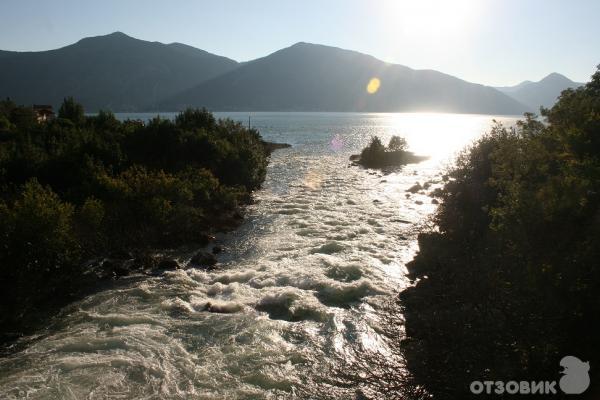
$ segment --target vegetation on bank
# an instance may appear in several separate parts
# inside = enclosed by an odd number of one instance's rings
[[[363,149],[360,155],[353,155],[349,159],[367,168],[380,168],[405,165],[412,163],[417,163],[428,159],[424,156],[419,156],[406,150],[408,146],[406,139],[398,136],[392,136],[387,146],[384,145],[379,137],[373,136],[368,146]]]
[[[376,397],[453,399],[470,397],[471,381],[560,381],[561,358],[570,355],[590,363],[591,386],[581,398],[596,398],[599,380],[600,348],[597,341],[600,336],[600,184],[600,68],[588,84],[575,90],[564,91],[555,106],[542,112],[544,124],[529,113],[514,129],[497,125],[462,154],[448,175],[449,179],[439,194],[441,205],[435,217],[436,228],[419,236],[420,251],[408,266],[409,274],[415,285],[402,292],[392,306],[391,313],[406,322],[387,325],[395,334],[392,344],[394,356],[361,355],[364,367],[359,383]]]
[[[38,123],[33,109],[16,105],[8,100],[0,103],[0,330],[6,339],[11,332],[22,332],[45,309],[71,300],[89,278],[83,261],[102,255],[140,249],[168,247],[205,240],[206,232],[232,226],[239,217],[238,207],[250,200],[251,191],[259,187],[265,178],[269,149],[256,131],[229,120],[217,120],[208,111],[188,109],[177,116],[174,121],[156,118],[146,123],[130,120],[120,123],[111,112],[101,112],[95,116],[85,116],[83,108],[71,99],[65,99],[56,119],[45,123]]]

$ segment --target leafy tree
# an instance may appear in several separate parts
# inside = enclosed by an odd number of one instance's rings
[[[209,130],[214,128],[216,125],[216,120],[212,114],[204,108],[202,109],[194,109],[188,108],[177,116],[175,120],[176,126],[186,129],[205,129]]]
[[[395,136],[392,136],[387,147],[389,151],[403,151],[407,150],[408,144],[405,138],[398,136],[393,135]]]
[[[9,120],[5,115],[0,115],[0,133],[3,132],[8,132],[12,129],[12,125]]]
[[[63,101],[58,113],[58,118],[69,120],[76,125],[81,125],[85,123],[85,116],[83,106],[75,101],[73,97],[66,97]]]
[[[371,138],[369,145],[362,150],[360,158],[364,165],[372,165],[380,163],[383,158],[386,151],[386,147],[382,143],[380,138],[376,136]]]
[[[74,210],[72,205],[61,201],[57,194],[47,187],[42,186],[35,179],[26,183],[14,202],[0,202],[0,236],[3,244],[0,248],[0,279],[2,286],[0,297],[2,306],[1,333],[5,334],[7,329],[30,324],[36,320],[35,309],[42,305],[54,304],[59,299],[68,297],[75,287],[80,276],[79,265],[80,249],[73,230],[72,219]]]

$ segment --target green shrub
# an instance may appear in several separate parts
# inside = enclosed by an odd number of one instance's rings
[[[77,103],[72,97],[68,97],[64,99],[62,104],[58,112],[58,118],[71,121],[75,126],[81,125],[85,123],[85,115],[84,110],[82,105]]]
[[[365,165],[373,165],[381,163],[381,162],[385,155],[386,149],[385,145],[382,143],[380,138],[376,136],[373,136],[368,146],[362,150],[361,155],[361,162]]]
[[[0,261],[2,288],[2,322],[6,324],[31,308],[69,297],[82,273],[79,264],[81,251],[73,229],[73,217],[74,209],[72,205],[61,201],[58,196],[47,187],[42,186],[35,180],[31,180],[23,186],[22,190],[13,202],[4,202],[0,204],[0,236],[2,240],[0,251]]]
[[[405,151],[408,147],[408,143],[405,138],[398,136],[393,135],[395,136],[392,136],[387,147],[388,151]]]

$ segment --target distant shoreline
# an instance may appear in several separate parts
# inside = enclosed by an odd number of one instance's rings
[[[276,114],[287,115],[291,114],[300,115],[322,115],[327,116],[366,115],[410,115],[414,114],[427,115],[453,115],[476,116],[502,117],[509,118],[522,118],[522,114],[489,114],[467,113],[437,112],[373,112],[329,111],[249,111],[245,110],[241,111],[229,111],[209,110],[219,118],[219,114],[225,114],[229,116],[238,114],[246,119],[248,116],[263,115],[271,115]],[[135,120],[137,115],[142,119],[146,118],[150,119],[157,116],[165,117],[171,119],[180,113],[180,111],[156,111],[134,112],[114,112],[115,117],[120,120],[128,119],[132,115]],[[85,114],[88,116],[96,116],[98,112]]]

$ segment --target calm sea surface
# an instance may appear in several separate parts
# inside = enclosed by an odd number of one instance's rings
[[[379,329],[384,302],[407,286],[405,265],[417,251],[416,237],[436,208],[427,193],[441,185],[441,174],[456,152],[489,129],[494,117],[478,115],[425,114],[277,113],[216,113],[219,118],[229,117],[247,123],[250,114],[252,126],[258,129],[266,140],[293,144],[292,148],[274,152],[263,188],[255,194],[257,202],[248,208],[245,223],[235,232],[217,237],[225,249],[220,270],[209,272],[194,269],[171,271],[160,277],[133,276],[114,282],[114,286],[66,308],[46,332],[23,340],[24,350],[0,360],[0,398],[57,399],[239,399],[290,398],[308,382],[318,382],[329,360],[345,359],[354,350],[386,351],[386,339]],[[350,166],[347,157],[360,151],[374,134],[387,141],[392,134],[406,137],[412,151],[431,157],[428,161],[385,174]],[[422,193],[408,194],[406,190],[417,182],[431,182],[431,187]],[[153,114],[118,114],[119,118],[149,119]],[[224,313],[204,312],[206,302],[219,306]],[[509,126],[516,118],[495,117]],[[182,252],[178,256],[184,264],[192,253]]]

